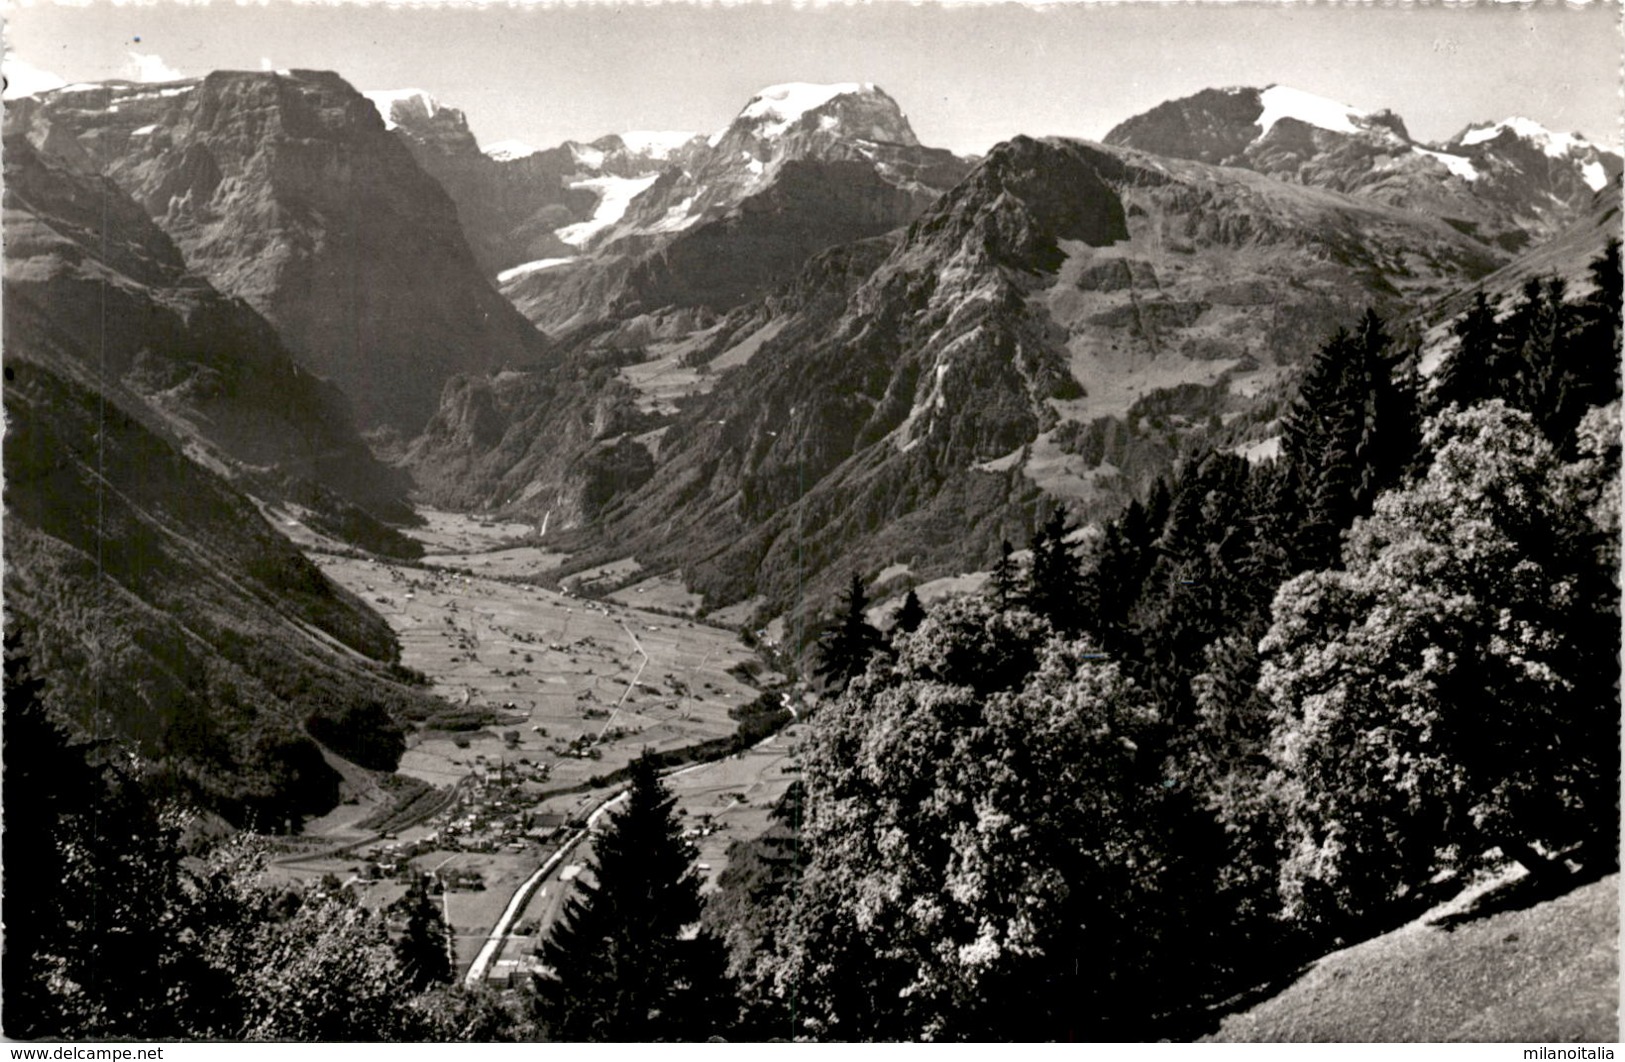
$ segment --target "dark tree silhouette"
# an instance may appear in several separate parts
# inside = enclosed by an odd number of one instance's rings
[[[917,629],[925,618],[926,614],[925,610],[914,590],[910,588],[896,613],[894,619],[895,629],[902,632],[911,632]]]
[[[695,850],[683,840],[672,797],[657,774],[654,760],[646,755],[633,762],[626,803],[596,840],[589,864],[591,883],[581,879],[539,952],[547,970],[537,978],[538,1021],[553,1039],[580,1041],[638,1041],[700,1039],[727,1031],[733,1023],[733,997],[727,986],[721,949],[704,933],[684,940],[685,931],[700,920],[699,880],[692,865]]]
[[[1563,278],[1529,278],[1503,320],[1497,320],[1497,307],[1480,291],[1472,307],[1452,326],[1460,346],[1442,366],[1434,397],[1440,409],[1451,404],[1467,407],[1496,397],[1530,414],[1548,439],[1565,451],[1587,408],[1606,404],[1620,395],[1619,342],[1621,283],[1619,241],[1611,240],[1603,253],[1590,265],[1594,289],[1581,299],[1571,301]]]
[[[1068,525],[1064,509],[1056,505],[1047,521],[1035,534],[1032,540],[1032,562],[1027,593],[1027,603],[1034,613],[1045,618],[1058,630],[1074,633],[1082,629],[1084,591],[1081,570],[1065,538],[1075,529]]]
[[[1018,591],[1019,571],[1013,557],[1014,550],[1012,544],[1007,539],[1002,541],[1000,557],[992,569],[990,582],[997,606],[1002,610],[1007,609],[1012,605]]]
[[[868,599],[861,576],[854,571],[837,616],[829,623],[819,641],[816,674],[832,689],[843,689],[851,679],[863,673],[871,657],[881,644],[880,632],[866,619]]]
[[[396,942],[395,949],[404,974],[414,989],[419,990],[450,982],[452,977],[448,931],[440,910],[428,890],[426,877],[419,875],[399,902],[406,918],[403,936]]]
[[[1308,365],[1298,396],[1283,419],[1282,454],[1293,482],[1285,499],[1296,503],[1301,528],[1294,543],[1293,560],[1298,569],[1334,567],[1339,561],[1342,531],[1358,516],[1368,513],[1376,494],[1397,481],[1418,450],[1419,419],[1413,392],[1398,378],[1391,340],[1380,317],[1368,309],[1354,333],[1340,329]]]

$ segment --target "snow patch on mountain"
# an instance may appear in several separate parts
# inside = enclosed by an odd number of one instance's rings
[[[1267,135],[1278,121],[1288,117],[1332,132],[1355,134],[1362,130],[1355,120],[1367,118],[1367,113],[1330,99],[1285,86],[1274,85],[1265,89],[1259,97],[1264,109],[1256,122],[1261,128],[1260,137]]]
[[[568,147],[575,162],[580,166],[588,170],[600,170],[603,166],[605,159],[605,151],[583,144],[569,142]]]
[[[1600,162],[1593,160],[1584,164],[1581,170],[1582,178],[1593,191],[1601,190],[1607,183],[1606,173]]]
[[[656,222],[645,230],[649,233],[675,233],[690,227],[700,220],[701,215],[691,213],[696,198],[691,195],[668,208],[667,212]]]
[[[619,221],[635,198],[655,183],[660,175],[655,174],[637,178],[598,177],[572,182],[571,187],[575,189],[591,189],[599,194],[600,198],[591,219],[555,230],[558,238],[573,246],[582,247],[595,235]]]
[[[490,145],[485,148],[483,154],[497,161],[509,161],[524,158],[538,153],[539,149],[523,141],[515,139],[508,139]]]
[[[699,134],[683,131],[662,131],[636,130],[619,134],[621,141],[630,152],[656,160],[665,160],[689,143]]]
[[[421,105],[429,117],[433,117],[439,109],[439,102],[425,90],[413,88],[406,89],[362,91],[362,95],[373,103],[384,123],[386,130],[392,130],[398,127],[392,116],[395,104],[415,101]]]
[[[1461,177],[1469,182],[1477,180],[1481,175],[1469,159],[1461,156],[1414,146],[1412,147],[1415,152],[1435,159],[1443,163],[1453,175]]]
[[[524,263],[499,272],[496,279],[499,284],[503,284],[517,278],[533,273],[550,269],[576,261],[576,256],[539,259]]]

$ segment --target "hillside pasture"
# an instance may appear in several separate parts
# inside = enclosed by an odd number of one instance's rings
[[[1392,932],[1321,958],[1284,991],[1246,1011],[1226,1017],[1212,1040],[1239,1042],[1479,1042],[1576,1043],[1616,1042],[1619,1038],[1619,879],[1617,873],[1557,897],[1517,909],[1506,909],[1491,896],[1477,898],[1479,910],[1436,912]],[[1497,892],[1518,887],[1516,880],[1500,883]]]

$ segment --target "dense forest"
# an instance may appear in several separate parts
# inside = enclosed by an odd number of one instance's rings
[[[1280,458],[1253,464],[1227,451],[1190,455],[1104,527],[1077,530],[1058,508],[1020,559],[1008,543],[985,592],[923,607],[913,597],[887,632],[868,625],[861,578],[832,615],[817,670],[827,694],[811,719],[802,771],[764,837],[734,845],[720,891],[703,899],[669,798],[650,759],[634,766],[626,805],[595,843],[590,876],[541,950],[549,971],[527,990],[502,995],[450,985],[443,924],[421,888],[388,912],[369,912],[334,881],[302,889],[265,883],[263,854],[250,839],[212,841],[115,746],[72,739],[45,712],[20,641],[7,636],[4,800],[31,813],[7,818],[4,998],[8,1036],[313,1040],[678,1039],[1180,1039],[1202,1034],[1228,1005],[1332,948],[1387,930],[1498,862],[1515,862],[1555,892],[1617,868],[1619,747],[1620,267],[1617,241],[1592,267],[1596,290],[1576,300],[1555,280],[1530,281],[1507,313],[1482,298],[1454,324],[1455,348],[1431,376],[1374,313],[1324,342],[1282,419]]]

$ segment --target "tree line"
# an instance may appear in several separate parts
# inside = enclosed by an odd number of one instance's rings
[[[1188,458],[1097,532],[1076,533],[1059,508],[1034,536],[1022,565],[1007,542],[983,594],[934,606],[912,631],[855,633],[856,582],[822,646],[822,671],[840,692],[816,719],[804,765],[804,807],[794,867],[751,884],[766,918],[734,931],[733,968],[759,1009],[777,1007],[782,1034],[850,1038],[1151,1038],[1199,1033],[1222,1002],[1312,957],[1399,923],[1498,859],[1518,863],[1553,889],[1617,868],[1620,265],[1617,241],[1592,266],[1594,290],[1576,301],[1559,280],[1531,280],[1504,313],[1482,295],[1454,326],[1455,348],[1431,377],[1374,312],[1329,339],[1307,366],[1296,398],[1281,420],[1279,457],[1256,464],[1218,452]]]

